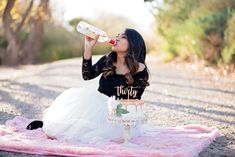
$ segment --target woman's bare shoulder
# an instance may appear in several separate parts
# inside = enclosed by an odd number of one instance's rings
[[[143,71],[145,68],[146,67],[145,64],[139,62],[139,68],[137,72]]]

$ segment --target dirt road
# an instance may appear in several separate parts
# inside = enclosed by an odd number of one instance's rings
[[[199,124],[216,127],[220,130],[223,135],[214,142],[206,149],[200,153],[199,157],[235,157],[235,77],[222,77],[217,72],[210,68],[204,69],[203,70],[194,65],[186,63],[174,64],[168,64],[156,63],[156,57],[148,56],[147,61],[150,74],[150,86],[146,90],[142,97],[145,102],[154,105],[154,116],[151,117],[151,124],[162,126],[177,126],[187,124]],[[64,90],[71,87],[80,87],[82,79],[81,72],[81,58],[64,60],[46,64],[27,66],[21,66],[14,68],[8,68],[0,67],[0,124],[4,124],[6,120],[11,119],[17,115],[22,115],[29,118],[41,118],[43,110],[50,105],[53,100]],[[0,156],[41,156],[39,155],[30,155],[5,152],[0,152]],[[100,56],[97,56],[93,58],[94,63]]]

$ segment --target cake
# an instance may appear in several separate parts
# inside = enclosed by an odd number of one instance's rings
[[[110,97],[108,100],[108,120],[112,122],[122,123],[124,122],[130,125],[134,125],[140,123],[142,123],[147,120],[147,116],[143,108],[144,106],[144,101],[139,99],[127,99],[115,100],[115,98],[114,97]]]

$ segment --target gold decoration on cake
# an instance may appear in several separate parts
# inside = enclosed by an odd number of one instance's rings
[[[138,91],[134,89],[139,87],[130,86],[126,87],[123,86],[125,85],[121,85],[119,86],[114,87],[117,89],[117,95],[118,97],[122,95],[127,95],[128,99],[131,97],[136,98],[137,94]]]

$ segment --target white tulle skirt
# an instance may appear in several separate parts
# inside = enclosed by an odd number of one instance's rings
[[[108,111],[107,104],[108,96],[105,95],[97,91],[98,85],[98,79],[87,81],[82,87],[76,88],[71,88],[66,90],[57,97],[54,101],[51,106],[47,108],[44,112],[43,119],[44,124],[43,127],[44,132],[50,137],[59,139],[72,141],[77,142],[75,141],[86,143],[96,143],[105,142],[114,139],[118,138],[122,138],[123,132],[122,126],[117,125],[108,123],[107,118]],[[137,128],[132,130],[132,135],[136,135],[140,133]]]

